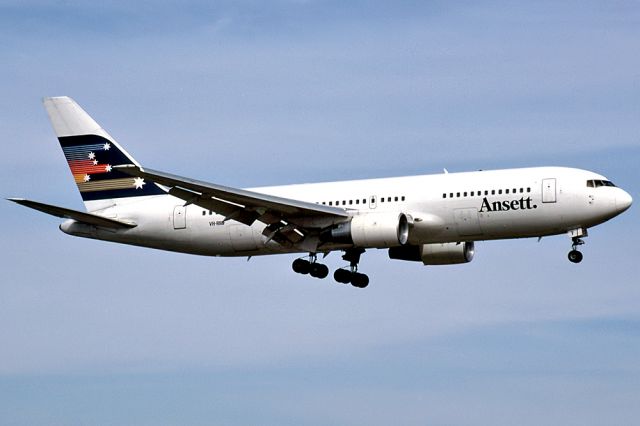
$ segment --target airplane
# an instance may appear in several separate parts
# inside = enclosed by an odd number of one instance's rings
[[[361,256],[368,249],[386,249],[391,259],[420,262],[426,265],[446,265],[468,263],[474,258],[476,241],[550,236],[567,233],[571,240],[570,262],[579,263],[584,257],[578,249],[589,229],[622,213],[632,205],[632,197],[605,177],[592,171],[563,167],[540,167],[439,174],[240,189],[179,176],[143,167],[70,97],[48,97],[43,102],[86,208],[85,212],[20,198],[8,200],[66,220],[59,227],[65,233],[75,236],[164,250],[208,256],[251,256],[292,253],[304,253],[291,264],[294,272],[322,279],[328,276],[330,269],[317,258],[339,250],[346,265],[335,270],[333,277],[337,282],[364,289],[369,283],[369,277],[358,269]]]

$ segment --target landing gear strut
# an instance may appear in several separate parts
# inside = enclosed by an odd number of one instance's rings
[[[569,232],[572,239],[572,250],[568,254],[568,259],[573,263],[580,263],[583,259],[583,254],[577,248],[585,243],[581,237],[585,237],[588,235],[586,229],[580,228]]]
[[[357,269],[361,254],[365,253],[365,249],[347,249],[342,257],[346,261],[350,263],[348,269],[344,268],[337,269],[334,273],[334,277],[335,281],[345,284],[351,283],[354,287],[361,288],[367,287],[369,283],[369,278],[367,275],[357,272]]]
[[[317,258],[316,254],[310,254],[309,261],[303,258],[299,258],[295,260],[292,264],[292,269],[297,273],[306,275],[307,274],[313,277],[321,279],[325,278],[329,275],[329,270],[327,266],[323,264],[317,263]]]

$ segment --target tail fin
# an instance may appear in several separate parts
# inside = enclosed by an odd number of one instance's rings
[[[89,207],[90,202],[98,200],[165,194],[163,190],[155,184],[145,182],[140,178],[134,178],[113,168],[115,165],[130,164],[140,165],[70,97],[51,97],[44,99],[44,104],[67,161],[86,207],[89,211],[94,210]]]

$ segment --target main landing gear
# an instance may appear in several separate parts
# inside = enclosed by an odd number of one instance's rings
[[[583,253],[577,250],[579,246],[585,243],[581,237],[585,237],[588,235],[586,229],[576,229],[578,230],[573,230],[569,232],[572,239],[572,250],[568,254],[568,259],[573,263],[580,263],[583,259]]]
[[[355,288],[364,288],[368,286],[369,282],[369,278],[367,275],[357,272],[357,266],[360,260],[360,255],[366,251],[363,249],[348,249],[342,257],[346,261],[350,263],[348,269],[343,268],[337,269],[334,273],[334,277],[335,281],[345,284],[351,283]]]
[[[367,275],[357,272],[357,268],[361,254],[366,251],[363,249],[348,249],[342,257],[344,260],[349,262],[349,266],[338,269],[334,272],[334,277],[335,281],[345,284],[351,284],[355,287],[360,288],[364,288],[368,286],[369,282],[369,278]],[[316,278],[323,279],[328,276],[329,270],[327,266],[323,264],[317,263],[317,255],[313,253],[309,255],[309,259],[301,258],[294,260],[291,268],[297,273],[311,276]]]
[[[294,260],[292,267],[295,272],[301,274],[308,274],[315,278],[323,279],[327,277],[329,273],[329,270],[327,266],[323,264],[317,263],[317,256],[314,254],[310,255],[308,260],[301,258]]]

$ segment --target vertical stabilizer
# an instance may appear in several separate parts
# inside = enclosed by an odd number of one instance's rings
[[[44,99],[44,104],[57,137],[74,178],[75,182],[88,210],[93,210],[88,204],[101,208],[106,203],[91,203],[92,201],[165,194],[163,190],[152,182],[146,182],[140,178],[127,175],[113,168],[117,165],[130,164],[141,165],[130,155],[71,98],[67,97],[51,97]]]

